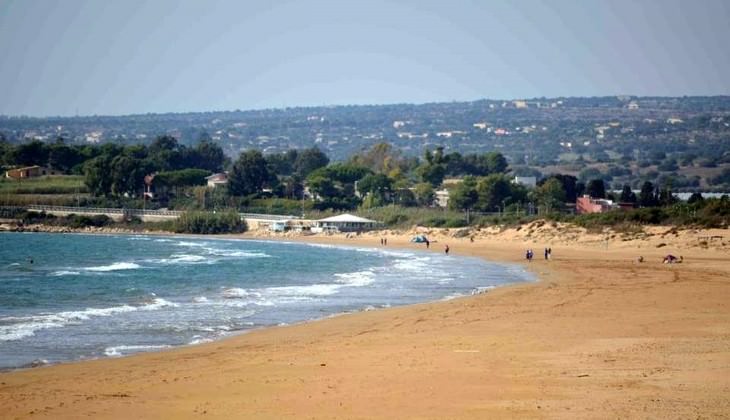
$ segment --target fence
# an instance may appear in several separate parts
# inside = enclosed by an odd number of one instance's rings
[[[42,205],[28,205],[26,206],[3,206],[0,210],[0,214],[9,213],[13,213],[24,210],[39,211],[43,211],[49,213],[84,214],[104,214],[109,216],[113,215],[136,216],[152,216],[178,218],[185,213],[184,211],[164,210],[150,210],[119,208],[103,208],[81,207]],[[244,219],[263,220],[282,220],[301,219],[301,216],[277,215],[250,213],[239,213],[240,217]]]

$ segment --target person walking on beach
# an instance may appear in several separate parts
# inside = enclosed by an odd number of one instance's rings
[[[383,238],[383,243],[386,247],[387,245],[387,238]]]
[[[450,250],[449,246],[448,245],[447,243],[445,246],[445,254],[448,255]]]
[[[544,259],[547,260],[548,260],[549,257],[549,253],[548,248],[545,248],[544,251]]]
[[[548,259],[552,259],[552,250],[550,246],[547,250],[547,253]]]
[[[430,247],[430,242],[427,238],[425,241],[425,243],[428,250]]]

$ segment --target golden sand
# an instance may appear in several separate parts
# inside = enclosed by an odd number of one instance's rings
[[[72,363],[0,374],[0,418],[166,418],[434,418],[730,418],[730,234],[726,231],[676,231],[666,228],[631,234],[596,233],[535,224],[514,231],[480,231],[473,240],[430,230],[431,252],[441,252],[447,243],[453,253],[521,263],[526,248],[534,248],[536,259],[528,265],[542,281],[494,289],[484,294],[447,301],[352,314],[293,326],[269,328],[207,344],[121,358]],[[407,242],[411,233],[386,232],[347,239],[343,236],[306,238],[314,241],[380,246],[379,238],[387,234],[389,247],[425,248]],[[666,253],[684,256],[683,264],[661,264]],[[551,245],[554,259],[545,262],[542,249]],[[635,262],[640,254],[646,262]]]

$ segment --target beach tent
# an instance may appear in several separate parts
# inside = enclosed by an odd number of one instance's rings
[[[428,241],[428,240],[425,235],[415,235],[411,240],[411,242],[418,243],[424,243]]]

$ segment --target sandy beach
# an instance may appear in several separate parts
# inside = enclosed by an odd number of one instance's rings
[[[666,227],[630,233],[589,233],[576,228],[533,224],[517,230],[483,230],[470,237],[454,237],[454,232],[424,230],[432,240],[431,249],[408,242],[412,232],[378,232],[347,239],[343,235],[289,239],[379,247],[381,237],[388,237],[388,248],[420,248],[424,252],[442,252],[447,243],[454,254],[478,256],[491,260],[524,263],[524,249],[533,248],[536,259],[527,265],[541,281],[509,286],[465,298],[346,315],[298,325],[269,328],[207,344],[121,358],[72,363],[0,374],[0,405],[3,418],[394,418],[730,418],[730,234],[726,231],[677,231]],[[685,257],[682,264],[661,264],[662,257],[668,253]],[[544,261],[542,250],[551,246],[554,258]]]

